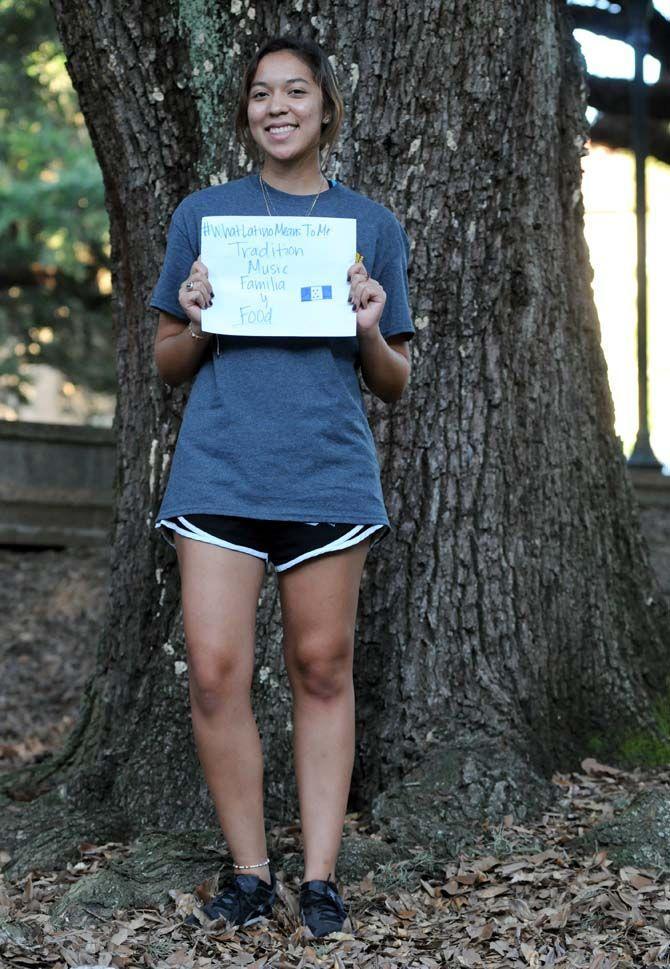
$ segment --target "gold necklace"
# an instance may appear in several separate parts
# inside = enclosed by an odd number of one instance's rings
[[[261,189],[265,202],[267,211],[269,216],[275,216],[278,214],[271,211],[269,203],[269,198],[266,190],[265,183],[260,173],[258,174]],[[315,196],[310,208],[305,217],[309,216],[313,210],[322,190],[320,188]]]

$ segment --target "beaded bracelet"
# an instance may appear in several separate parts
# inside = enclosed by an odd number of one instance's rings
[[[239,868],[250,869],[263,867],[269,864],[269,858],[266,858],[264,861],[258,864],[250,865],[241,865],[233,864],[233,868]]]

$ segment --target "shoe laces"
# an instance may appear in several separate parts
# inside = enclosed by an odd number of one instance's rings
[[[214,896],[204,908],[206,914],[210,914],[207,910],[209,909],[211,913],[210,917],[219,917],[223,915],[229,919],[243,917],[259,903],[257,892],[261,884],[265,887],[266,883],[261,880],[256,884],[245,881],[250,876],[240,875],[235,875],[222,890]],[[245,891],[243,886],[253,890]],[[271,890],[271,886],[267,885],[268,890]]]
[[[223,886],[220,891],[213,896],[204,908],[207,913],[208,908],[214,917],[214,909],[218,910],[216,917],[225,914],[227,917],[232,914],[234,909],[239,907],[239,902],[241,893],[241,889],[233,879]]]
[[[325,892],[308,888],[301,890],[301,900],[304,906],[308,906],[312,909],[315,909],[319,916],[327,917],[335,915],[340,919],[344,920],[346,916],[346,910],[342,900],[337,892],[335,887],[328,877],[325,881]]]

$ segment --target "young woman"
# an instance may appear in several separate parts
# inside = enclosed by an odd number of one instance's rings
[[[235,877],[203,910],[244,926],[270,914],[275,900],[275,876],[267,856],[264,825],[262,748],[250,701],[257,602],[269,561],[277,572],[282,614],[284,655],[293,698],[294,757],[304,846],[304,877],[300,893],[300,919],[316,937],[341,929],[347,913],[334,879],[354,759],[354,693],[352,677],[355,623],[361,577],[368,550],[390,530],[382,493],[376,451],[362,399],[357,368],[370,391],[388,403],[400,399],[410,374],[408,341],[414,334],[407,295],[408,238],[390,210],[323,174],[322,152],[329,154],[342,123],[343,104],[328,57],[315,43],[285,37],[272,39],[251,59],[243,78],[236,122],[236,136],[258,166],[246,177],[195,192],[184,199],[173,213],[163,268],[150,303],[160,311],[154,358],[161,378],[174,387],[194,377],[156,527],[177,552],[180,572],[193,727],[198,753],[234,863]],[[350,301],[356,316],[356,336],[331,338],[215,336],[202,330],[201,311],[217,299],[199,256],[200,224],[204,215],[355,217],[359,260],[349,267]]]

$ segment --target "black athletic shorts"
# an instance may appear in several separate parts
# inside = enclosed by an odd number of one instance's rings
[[[189,538],[240,551],[263,559],[269,572],[268,563],[272,562],[276,571],[284,571],[308,559],[350,547],[372,535],[371,547],[389,533],[390,527],[384,524],[351,524],[336,522],[303,522],[259,519],[224,515],[190,514],[160,520],[160,533],[170,546],[175,547],[169,536],[169,529]]]

